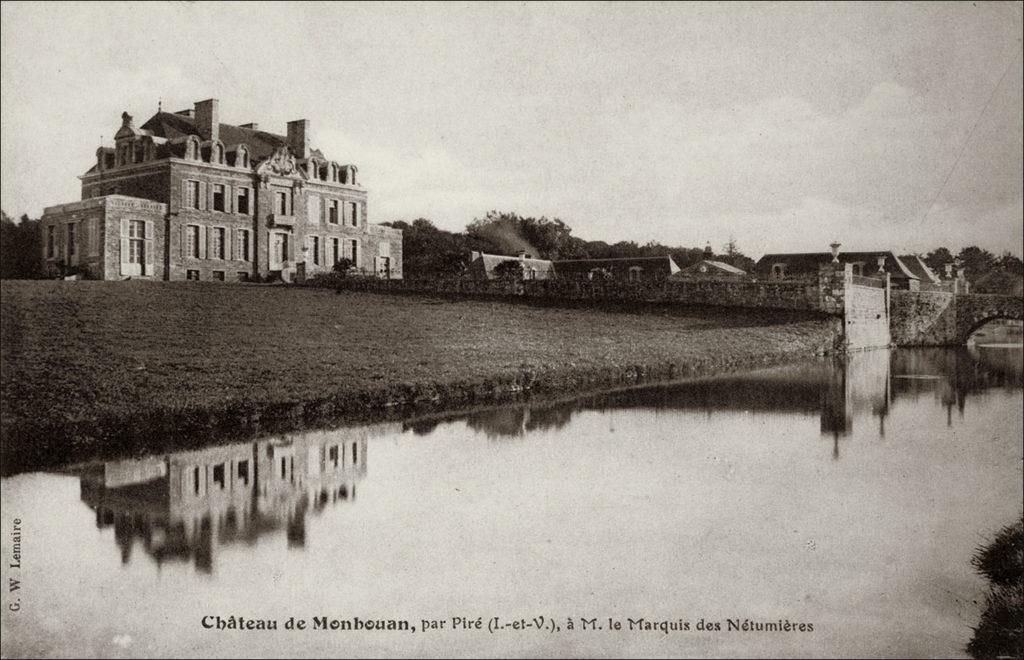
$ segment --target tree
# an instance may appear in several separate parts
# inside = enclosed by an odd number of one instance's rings
[[[500,279],[505,280],[521,280],[524,276],[522,265],[518,260],[512,259],[501,262],[496,265],[493,270],[494,274]]]
[[[551,259],[560,259],[583,258],[587,256],[584,241],[571,236],[571,228],[558,218],[549,219],[543,216],[539,218],[524,217],[512,212],[499,212],[491,210],[482,218],[474,219],[467,227],[467,235],[487,245],[487,251],[499,254],[513,254],[524,251],[536,258]]]
[[[992,253],[976,246],[971,246],[962,249],[957,257],[961,263],[968,281],[973,282],[979,280],[986,275],[995,269],[997,259]]]
[[[42,276],[41,255],[42,250],[39,221],[30,218],[24,213],[17,223],[4,212],[0,211],[0,279],[28,279]]]
[[[926,255],[923,260],[929,268],[939,276],[945,276],[945,265],[954,263],[954,257],[950,251],[944,247],[939,247]]]

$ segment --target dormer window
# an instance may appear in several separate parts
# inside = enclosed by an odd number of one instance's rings
[[[211,153],[211,162],[218,164],[224,164],[225,161],[224,156],[224,145],[217,143],[215,143],[212,148]]]
[[[133,162],[137,163],[142,162],[146,160],[146,144],[141,140],[139,140],[134,143],[134,147]]]
[[[772,267],[772,277],[776,279],[784,279],[786,274],[786,263],[775,263]]]
[[[189,136],[187,140],[185,158],[192,160],[200,160],[200,146],[198,138],[195,136]]]

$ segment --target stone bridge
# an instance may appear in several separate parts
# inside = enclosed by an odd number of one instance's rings
[[[957,294],[935,291],[893,291],[892,298],[891,331],[893,342],[901,346],[936,346],[965,344],[972,333],[987,322],[996,319],[1024,320],[1024,298],[1006,295],[970,294]]]

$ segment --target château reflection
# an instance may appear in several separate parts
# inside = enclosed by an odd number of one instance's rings
[[[937,403],[935,410],[951,423],[954,408],[962,414],[968,396],[994,388],[1022,388],[1021,349],[997,351],[973,347],[957,350],[934,348],[864,351],[851,354],[844,359],[823,359],[799,364],[685,382],[616,391],[557,403],[535,403],[491,409],[464,415],[437,416],[408,422],[404,428],[425,436],[443,422],[464,419],[468,427],[492,441],[527,437],[530,432],[564,428],[576,413],[589,410],[644,409],[653,411],[696,410],[712,414],[729,411],[748,411],[783,416],[793,414],[818,415],[822,437],[830,439],[833,457],[839,458],[840,440],[852,434],[856,425],[872,425],[884,439],[885,425],[893,405],[903,398],[932,397]]]
[[[296,434],[139,459],[113,461],[86,467],[80,477],[81,500],[94,510],[97,528],[112,528],[123,562],[128,564],[137,545],[156,562],[192,561],[201,572],[212,572],[215,547],[233,543],[253,544],[262,536],[284,533],[290,547],[303,547],[306,542],[306,517],[319,514],[329,507],[355,502],[358,482],[367,475],[367,432],[356,429],[343,432]]]

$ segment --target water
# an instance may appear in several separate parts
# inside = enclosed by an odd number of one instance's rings
[[[557,404],[510,407],[462,416],[279,437],[145,459],[81,466],[60,474],[29,473],[2,480],[4,579],[19,578],[22,589],[4,595],[3,652],[4,656],[469,655],[959,656],[977,621],[986,585],[968,564],[976,547],[1020,513],[1022,496],[1022,351],[974,346],[969,352],[934,349],[857,353],[846,366],[823,361],[670,386],[626,391]],[[284,630],[287,619],[407,619],[417,632]],[[551,630],[451,630],[451,617],[496,617],[502,622],[544,616]],[[277,620],[277,631],[220,631],[202,627],[204,615]],[[808,623],[814,631],[748,632],[727,630],[742,621]],[[687,631],[629,630],[640,619],[690,624]],[[21,568],[10,569],[13,518],[21,520]],[[423,632],[423,619],[445,620],[445,630]],[[596,619],[602,630],[580,630],[581,618]],[[723,631],[696,630],[705,622],[719,622]]]

